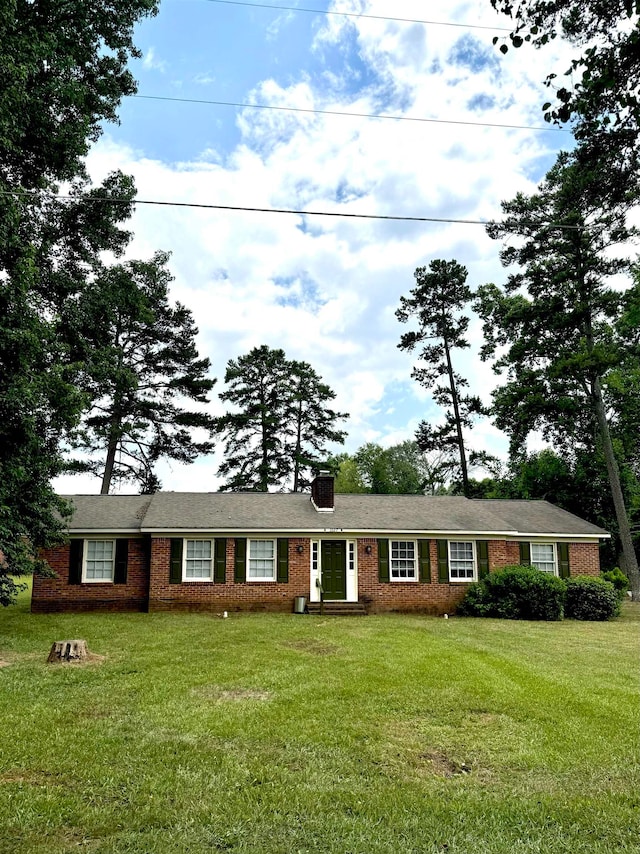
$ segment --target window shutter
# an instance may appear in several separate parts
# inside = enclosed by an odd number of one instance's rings
[[[559,542],[557,545],[559,572],[560,578],[566,578],[570,577],[569,554],[569,544],[566,542]]]
[[[379,582],[384,583],[389,582],[389,541],[386,539],[378,539],[377,543],[378,551],[378,578]]]
[[[480,541],[476,541],[476,549],[478,565],[478,578],[482,579],[488,575],[489,571],[488,548],[488,541],[478,540]]]
[[[288,583],[289,559],[288,553],[289,545],[289,540],[285,538],[279,538],[277,541],[277,581],[280,583]]]
[[[235,560],[234,579],[235,583],[244,583],[246,580],[246,538],[235,538]]]
[[[170,541],[170,575],[169,580],[171,584],[178,584],[182,582],[182,568],[183,546],[183,538],[172,538]]]
[[[117,539],[115,544],[114,584],[127,584],[128,555],[128,539]]]
[[[531,563],[530,548],[530,542],[519,542],[520,552],[520,564],[528,567]]]
[[[214,542],[214,582],[219,583],[226,583],[226,538],[216,538]]]
[[[420,539],[418,543],[419,571],[419,578],[421,583],[431,583],[430,549],[430,540],[424,539]]]
[[[449,583],[448,551],[448,544],[447,540],[437,540],[438,570],[438,579],[439,583]]]
[[[68,583],[76,585],[81,583],[82,573],[82,566],[84,543],[83,539],[70,540],[69,547],[69,572]]]

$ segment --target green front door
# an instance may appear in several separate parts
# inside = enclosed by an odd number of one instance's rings
[[[344,541],[321,541],[321,561],[322,583],[325,600],[346,600],[346,545]]]

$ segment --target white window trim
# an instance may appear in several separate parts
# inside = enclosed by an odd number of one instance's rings
[[[277,581],[277,565],[278,557],[277,538],[268,538],[261,537],[257,538],[252,538],[247,540],[245,574],[246,583],[273,583]],[[273,545],[273,573],[271,578],[258,578],[249,576],[251,545],[254,542],[271,542]]]
[[[389,551],[389,580],[393,583],[416,583],[419,579],[420,568],[419,567],[419,562],[418,545],[417,541],[410,538],[396,538],[394,539],[389,539],[389,543],[388,547]],[[393,560],[392,555],[392,542],[409,542],[413,543],[414,549],[414,578],[397,578],[393,577],[393,571],[392,564]]]
[[[215,552],[215,544],[213,539],[205,537],[189,537],[183,539],[182,562],[182,583],[212,583],[213,579]],[[187,577],[187,542],[211,542],[211,553],[209,577]]]
[[[84,539],[83,547],[82,566],[81,582],[87,584],[114,584],[116,553],[116,538],[92,537]],[[113,555],[112,562],[111,577],[107,579],[103,578],[98,579],[92,578],[87,578],[87,566],[89,542],[111,542],[113,545]]]
[[[462,583],[469,583],[477,581],[478,575],[478,564],[477,559],[476,544],[475,540],[463,539],[457,539],[455,540],[447,540],[448,558],[448,567],[449,583],[453,584]],[[452,567],[451,548],[451,543],[471,543],[472,547],[473,561],[473,578],[456,578],[452,577],[451,572]]]
[[[552,541],[531,541],[529,544],[531,558],[530,558],[531,566],[549,575],[559,577],[559,567],[557,543]],[[553,573],[546,570],[540,570],[534,562],[532,554],[533,548],[535,546],[541,546],[539,545],[552,546],[554,566]]]

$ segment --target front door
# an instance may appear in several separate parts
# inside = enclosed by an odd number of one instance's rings
[[[321,541],[321,562],[322,584],[325,600],[346,600],[346,545],[344,541]]]

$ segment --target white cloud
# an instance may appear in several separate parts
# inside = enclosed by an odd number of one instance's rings
[[[155,47],[151,46],[145,51],[143,56],[142,65],[145,70],[157,70],[163,72],[166,70],[166,63],[164,60],[160,60],[156,55]]]
[[[498,261],[498,248],[478,225],[419,223],[140,206],[134,217],[131,256],[148,256],[157,248],[172,250],[173,295],[192,308],[200,331],[200,350],[211,357],[220,392],[226,362],[261,344],[283,348],[289,357],[309,361],[337,393],[337,407],[350,412],[348,449],[372,439],[387,444],[410,437],[418,421],[434,412],[429,395],[409,380],[411,358],[396,348],[402,328],[393,315],[401,297],[414,285],[413,270],[435,258],[455,258],[468,267],[471,285],[505,278]],[[92,150],[87,164],[96,180],[115,167],[134,174],[140,198],[211,204],[475,220],[499,216],[501,200],[534,189],[543,160],[550,157],[560,138],[531,131],[405,121],[393,121],[246,109],[237,115],[241,141],[230,154],[206,153],[196,162],[172,163],[152,159],[105,136]],[[425,27],[388,21],[330,17],[316,35],[315,49],[356,40],[361,63],[370,71],[365,87],[332,68],[318,83],[303,76],[286,87],[272,79],[258,82],[248,98],[277,105],[365,113],[386,112],[416,117],[540,125],[541,67],[533,51],[512,52],[503,60],[491,46],[491,33],[474,30],[472,42],[459,43],[465,31],[452,27]],[[497,17],[483,4],[433,1],[427,14],[432,19],[494,24]],[[167,488],[214,489],[215,459],[185,469],[178,466],[160,472]],[[459,369],[486,400],[497,379],[476,355],[481,332],[477,323],[472,327],[473,349],[459,355]],[[486,424],[473,433],[472,447],[496,453],[502,439]],[[407,0],[394,4],[394,16],[426,18],[424,4]],[[389,4],[352,0],[339,8],[388,15]],[[152,47],[144,63],[157,63]],[[479,60],[486,45],[488,61]]]

